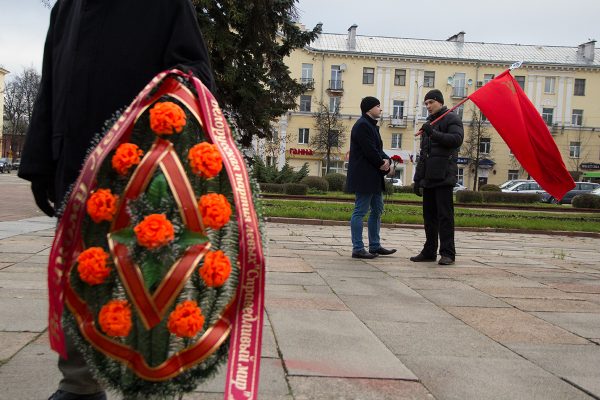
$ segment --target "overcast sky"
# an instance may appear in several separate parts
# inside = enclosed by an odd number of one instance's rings
[[[344,34],[352,24],[357,23],[359,35],[433,39],[444,40],[461,30],[466,32],[465,41],[482,42],[576,46],[590,39],[600,40],[600,0],[565,0],[553,2],[546,0],[497,0],[492,2],[483,0],[457,0],[451,1],[431,0],[410,2],[398,0],[300,0],[297,5],[301,22],[308,27],[313,27],[319,22],[323,22],[323,32]],[[42,5],[41,0],[0,0],[0,65],[12,72],[20,72],[24,67],[33,66],[40,71],[44,41],[49,19],[49,10]]]

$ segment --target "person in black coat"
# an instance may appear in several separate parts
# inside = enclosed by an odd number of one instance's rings
[[[456,113],[450,112],[434,125],[430,123],[447,111],[441,91],[434,89],[426,94],[424,102],[430,115],[421,129],[422,133],[419,158],[414,177],[414,190],[416,194],[423,197],[423,213],[426,241],[422,250],[418,255],[410,258],[413,262],[433,261],[437,260],[438,242],[439,238],[440,265],[449,265],[455,262],[453,189],[457,181],[457,162],[458,150],[463,141],[464,134],[462,121]]]
[[[189,0],[58,0],[52,10],[44,51],[41,85],[27,134],[18,175],[31,182],[32,191],[37,205],[47,215],[52,216],[77,178],[94,135],[101,132],[105,121],[120,109],[125,108],[157,73],[170,68],[178,68],[186,72],[192,71],[213,92],[214,84],[207,49],[197,22],[195,10]],[[106,400],[106,394],[93,376],[67,334],[66,339],[68,360],[59,359],[59,368],[63,374],[59,389],[50,399],[56,400],[81,399]]]
[[[380,233],[381,215],[383,211],[383,198],[382,193],[385,189],[384,175],[390,171],[390,157],[383,152],[383,145],[377,124],[377,120],[381,114],[380,101],[374,97],[368,96],[362,99],[360,106],[362,114],[352,128],[346,188],[348,192],[355,193],[355,207],[351,218],[352,258],[360,258],[371,259],[381,255],[388,255],[394,253],[396,249],[384,249],[380,243]],[[363,219],[370,209],[368,224],[369,252],[365,250],[363,239]]]

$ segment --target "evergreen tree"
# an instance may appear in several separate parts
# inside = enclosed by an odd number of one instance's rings
[[[249,145],[253,137],[268,137],[272,121],[296,106],[297,97],[303,92],[304,86],[290,77],[290,72],[283,59],[295,49],[302,48],[313,40],[320,31],[320,25],[309,31],[302,31],[295,21],[297,19],[296,0],[236,1],[216,0],[193,0],[198,16],[198,20],[210,53],[217,89],[216,97],[242,135],[242,145]]]

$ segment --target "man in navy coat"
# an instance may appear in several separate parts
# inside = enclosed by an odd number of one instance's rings
[[[382,193],[385,189],[384,175],[390,171],[390,157],[383,152],[383,143],[376,123],[382,112],[379,100],[374,97],[368,96],[362,99],[360,106],[362,115],[352,128],[346,190],[351,193],[355,193],[355,207],[351,218],[352,258],[372,259],[380,255],[387,255],[395,253],[396,249],[386,249],[381,246],[380,235],[381,215],[383,211],[383,197]],[[369,210],[368,229],[369,250],[366,251],[363,239],[363,219]]]

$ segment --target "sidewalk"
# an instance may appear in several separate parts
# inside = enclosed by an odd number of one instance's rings
[[[399,253],[367,262],[350,258],[349,227],[296,225],[269,223],[266,303],[267,321],[264,333],[260,399],[461,399],[600,399],[600,258],[598,239],[539,235],[469,232],[457,232],[457,265],[442,267],[434,263],[411,264],[408,257],[417,253],[424,239],[422,229],[381,229],[385,247],[397,247]],[[0,223],[0,400],[43,400],[53,392],[59,379],[55,354],[49,350],[46,333],[46,261],[55,223],[50,218],[41,217]],[[184,398],[189,399],[222,399],[223,375]]]

